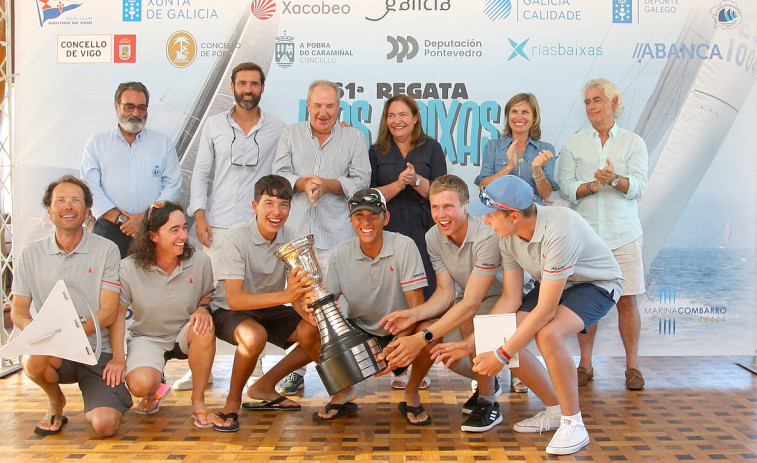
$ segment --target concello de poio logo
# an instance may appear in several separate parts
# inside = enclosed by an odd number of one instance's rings
[[[176,67],[183,68],[189,66],[195,59],[197,52],[197,42],[189,32],[181,30],[174,33],[169,37],[166,46],[167,59]]]

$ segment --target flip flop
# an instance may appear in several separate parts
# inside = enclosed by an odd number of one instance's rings
[[[146,402],[146,407],[141,410],[139,408],[135,409],[135,414],[148,415],[153,414],[158,412],[161,404],[164,399],[171,393],[171,389],[166,383],[162,383],[156,391],[155,396],[151,398],[144,398],[141,400]]]
[[[413,414],[417,419],[417,416],[426,411],[421,403],[418,407],[408,406],[405,401],[398,403],[398,408],[403,414],[408,424],[416,426],[425,426],[431,424],[432,420],[430,416],[425,420],[418,422],[413,422],[408,418],[407,414],[409,413]]]
[[[230,418],[232,419],[232,423],[228,426],[223,426],[213,425],[214,430],[221,432],[237,432],[240,428],[238,420],[238,413],[219,413],[218,416],[225,421]]]
[[[399,376],[392,381],[391,385],[393,389],[405,390],[408,381],[410,376],[402,374],[404,375]],[[430,378],[427,376],[425,376],[418,387],[419,390],[421,390],[429,388],[431,384]]]
[[[53,435],[59,433],[62,429],[68,422],[68,418],[63,415],[46,415],[42,420],[48,420],[52,424],[54,424],[56,420],[60,420],[61,423],[58,429],[53,430],[49,430],[43,429],[38,426],[36,426],[34,430],[34,434],[41,436]]]
[[[241,404],[243,409],[253,411],[269,411],[273,410],[278,411],[297,411],[301,410],[301,404],[291,405],[281,405],[282,401],[286,400],[285,396],[280,396],[272,401],[262,401],[258,403],[251,403],[249,402]]]
[[[192,412],[191,417],[192,417],[194,426],[198,428],[210,428],[215,426],[209,419],[209,415],[213,412],[209,411],[204,412]]]
[[[331,421],[342,416],[356,413],[358,410],[358,405],[352,402],[347,402],[343,404],[332,404],[330,403],[325,406],[325,411],[328,412],[332,410],[337,410],[337,413],[330,417],[326,418],[319,416],[317,411],[313,415],[313,420],[315,421],[322,422]]]

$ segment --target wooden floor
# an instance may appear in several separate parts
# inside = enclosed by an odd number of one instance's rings
[[[31,432],[46,410],[45,396],[20,372],[0,379],[0,461],[179,461],[190,462],[235,461],[523,461],[532,462],[556,460],[569,461],[757,461],[757,376],[731,363],[731,358],[658,357],[641,359],[648,387],[639,393],[625,390],[623,383],[623,361],[619,358],[595,358],[596,379],[581,389],[581,408],[592,442],[578,454],[556,458],[543,453],[552,434],[514,434],[511,424],[542,409],[534,394],[505,394],[499,399],[505,422],[486,433],[476,434],[460,432],[460,406],[470,394],[468,381],[436,366],[431,370],[432,387],[421,396],[434,421],[429,427],[408,426],[396,407],[402,399],[401,391],[392,391],[387,377],[370,379],[357,386],[363,395],[359,414],[329,423],[314,423],[310,415],[327,400],[326,393],[312,366],[308,371],[301,412],[240,412],[241,431],[232,435],[193,427],[190,418],[190,393],[173,391],[156,415],[139,416],[130,411],[115,438],[94,437],[82,413],[82,402],[76,386],[66,386],[68,424],[60,434],[41,438]],[[219,356],[215,366],[216,383],[209,393],[209,404],[217,409],[223,403],[231,357]],[[167,369],[169,384],[184,371],[185,363],[171,360]]]

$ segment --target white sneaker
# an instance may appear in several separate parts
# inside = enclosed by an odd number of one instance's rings
[[[577,452],[589,443],[590,439],[583,423],[572,420],[563,419],[558,429],[546,449],[546,454],[561,455],[567,455]]]
[[[260,358],[259,358],[253,371],[246,383],[246,386],[249,387],[251,386],[258,380],[263,376],[262,365]]]
[[[173,384],[173,389],[183,391],[188,390],[192,390],[193,386],[193,380],[192,373],[189,368],[184,375]],[[213,382],[213,376],[211,372],[208,378],[208,385],[211,385]]]
[[[513,429],[515,432],[526,433],[533,433],[547,431],[557,429],[560,425],[560,416],[551,416],[546,409],[529,418],[525,419],[514,424]]]

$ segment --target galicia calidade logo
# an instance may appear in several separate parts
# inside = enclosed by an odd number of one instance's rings
[[[732,1],[723,0],[721,3],[710,10],[714,20],[715,28],[730,29],[734,29],[741,23],[742,15],[740,8]]]
[[[406,58],[409,60],[414,58],[418,52],[418,43],[414,37],[410,36],[403,37],[401,36],[391,37],[393,36],[387,36],[387,41],[392,47],[391,51],[387,54],[387,59],[396,58],[396,62],[401,63]]]
[[[174,33],[170,36],[167,42],[166,47],[167,58],[175,67],[182,68],[189,66],[195,59],[197,52],[197,42],[189,32],[181,30]]]
[[[613,0],[612,9],[612,16],[613,14],[612,23],[632,23],[632,0]]]
[[[285,69],[291,67],[295,60],[295,48],[294,37],[287,35],[285,30],[284,35],[276,37],[274,60],[278,66]]]
[[[510,16],[512,9],[511,0],[485,0],[484,13],[491,21],[505,19]]]
[[[138,22],[142,20],[142,4],[141,0],[123,0],[123,8],[122,21],[127,22]]]
[[[276,5],[275,1],[271,0],[254,0],[251,4],[251,12],[257,19],[262,20],[267,20],[271,18],[276,11]]]
[[[54,6],[49,5],[51,0],[39,0],[36,2],[37,6],[40,26],[43,26],[43,23],[49,20],[53,20],[82,5],[81,2],[66,1],[58,0],[54,2]]]
[[[508,61],[520,56],[529,61],[530,61],[529,57],[526,54],[524,48],[527,43],[530,39],[530,38],[523,41],[519,43],[510,38],[507,39],[513,48],[513,50],[509,56]]]

